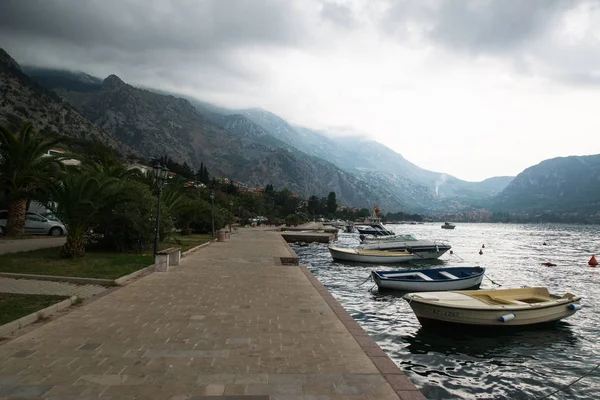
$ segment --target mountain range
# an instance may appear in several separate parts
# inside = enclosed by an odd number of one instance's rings
[[[342,136],[291,124],[271,112],[257,108],[234,110],[213,105],[196,99],[152,89],[133,87],[114,75],[101,79],[79,72],[19,66],[7,53],[0,49],[0,124],[20,118],[30,120],[41,132],[59,132],[70,136],[99,140],[128,153],[148,158],[163,155],[196,168],[204,161],[214,176],[225,176],[255,186],[263,186],[270,183],[279,188],[287,187],[305,198],[313,194],[324,196],[331,191],[336,192],[340,204],[369,208],[376,204],[387,211],[405,211],[443,214],[471,209],[475,206],[505,211],[574,210],[597,211],[600,200],[597,181],[600,171],[598,156],[560,158],[545,161],[524,171],[516,177],[495,177],[479,182],[467,182],[447,174],[422,169],[380,143],[354,134]],[[575,206],[569,206],[570,199],[577,199]]]

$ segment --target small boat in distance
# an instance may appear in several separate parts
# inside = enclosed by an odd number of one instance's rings
[[[382,264],[387,263],[397,263],[408,262],[418,258],[408,251],[400,252],[372,250],[363,250],[330,246],[328,248],[334,260],[338,260],[358,262]]]
[[[531,287],[529,288],[455,291],[410,293],[403,296],[410,306],[423,327],[444,325],[479,328],[486,327],[529,327],[553,323],[572,315],[582,307],[579,303],[581,297],[568,293],[561,296],[550,294],[546,287]]]
[[[455,225],[451,223],[447,222],[446,222],[440,227],[443,229],[454,229],[455,227]]]
[[[381,271],[371,271],[372,276],[379,289],[389,289],[410,292],[419,292],[474,289],[478,289],[482,282],[486,268],[477,267],[455,267],[409,270]]]

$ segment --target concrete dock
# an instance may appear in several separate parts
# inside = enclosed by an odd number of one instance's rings
[[[305,242],[306,243],[314,242],[323,243],[328,243],[337,240],[339,231],[337,228],[325,227],[320,223],[309,223],[298,227],[285,227],[279,228],[282,237],[289,243]]]
[[[241,229],[227,241],[214,243],[182,259],[181,265],[168,272],[151,274],[19,336],[0,343],[0,398],[59,399],[109,398],[118,399],[213,399],[217,396],[232,400],[333,400],[352,399],[371,400],[424,399],[422,394],[305,267],[282,265],[282,260],[291,257],[289,247],[275,230]]]

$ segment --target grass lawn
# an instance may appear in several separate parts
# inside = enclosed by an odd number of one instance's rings
[[[8,294],[0,293],[0,325],[13,321],[57,303],[68,298],[68,296],[35,295],[23,294]]]
[[[207,242],[212,238],[210,234],[197,234],[185,235],[175,234],[170,238],[166,241],[160,244],[159,248],[164,249],[172,247],[181,247],[182,252],[186,251],[194,247]]]
[[[59,255],[59,248],[49,248],[23,252],[0,255],[0,272],[62,276],[108,279],[115,279],[128,274],[152,264],[154,260],[151,250],[144,254],[129,254],[94,251],[88,251],[83,258],[72,260],[62,259]]]

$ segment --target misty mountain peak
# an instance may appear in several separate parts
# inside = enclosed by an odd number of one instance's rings
[[[19,65],[4,49],[0,48],[0,64],[8,67],[12,69],[15,69],[20,71],[21,69]]]
[[[122,87],[126,86],[125,82],[121,80],[118,76],[112,74],[105,78],[103,82],[103,86],[110,88],[115,88]]]

